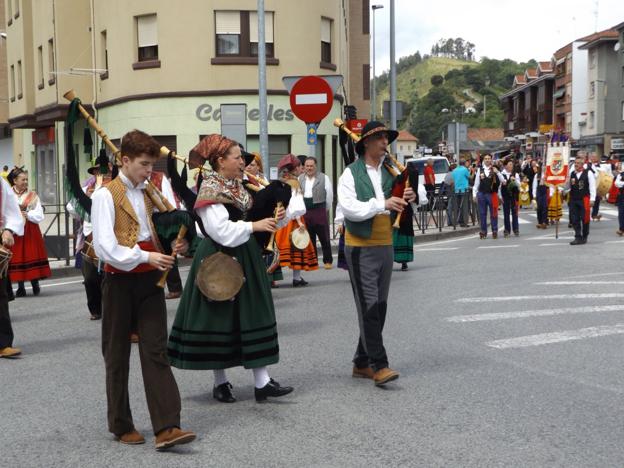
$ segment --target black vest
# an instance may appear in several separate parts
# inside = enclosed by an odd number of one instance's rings
[[[581,174],[581,176],[577,178],[577,175],[575,171],[572,172],[570,178],[570,199],[575,200],[582,200],[585,196],[589,196],[590,192],[589,187],[588,171],[586,168]]]
[[[499,183],[499,179],[495,173],[494,175],[493,166],[490,167],[490,174],[486,178],[483,166],[479,169],[479,178],[480,178],[478,191],[482,193],[494,193],[498,191]]]

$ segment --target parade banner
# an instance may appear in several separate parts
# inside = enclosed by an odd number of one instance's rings
[[[546,170],[545,180],[547,185],[557,186],[565,183],[568,175],[568,164],[570,153],[570,148],[567,142],[562,143],[559,142],[555,143],[549,143],[547,147]]]

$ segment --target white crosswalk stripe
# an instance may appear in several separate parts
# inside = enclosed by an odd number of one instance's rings
[[[612,326],[605,326],[589,327],[576,330],[570,330],[532,335],[525,336],[514,338],[497,340],[486,343],[487,346],[499,349],[520,348],[565,342],[570,341],[620,334],[624,334],[624,323],[620,323]]]
[[[491,321],[535,317],[554,316],[558,315],[571,314],[596,313],[605,312],[624,311],[624,305],[608,305],[604,306],[592,306],[554,309],[528,310],[522,311],[464,315],[455,316],[446,318],[446,321],[458,323],[469,322]]]

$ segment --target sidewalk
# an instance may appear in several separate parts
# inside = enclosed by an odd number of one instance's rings
[[[421,231],[415,231],[414,244],[431,242],[463,236],[467,236],[475,234],[479,232],[479,228],[477,225],[464,228],[459,227],[455,228],[446,226],[441,230],[431,227],[423,235]],[[50,267],[52,271],[51,279],[56,279],[81,276],[81,271],[74,266],[74,259],[71,260],[68,267],[65,260],[49,259]],[[191,264],[192,259],[186,258],[179,258],[179,266],[186,266]],[[331,240],[332,249],[337,250],[338,242],[338,238]]]

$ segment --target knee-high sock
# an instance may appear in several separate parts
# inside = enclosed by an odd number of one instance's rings
[[[261,389],[269,383],[270,379],[267,367],[266,366],[252,369],[255,382],[255,387]]]
[[[213,370],[214,378],[214,386],[218,386],[224,383],[228,382],[226,375],[226,373],[224,369],[216,369],[218,370]]]
[[[301,278],[301,270],[293,270],[293,280],[295,281],[299,281]]]

